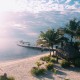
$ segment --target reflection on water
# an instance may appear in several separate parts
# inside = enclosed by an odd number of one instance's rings
[[[9,60],[19,59],[29,57],[41,54],[42,52],[39,50],[35,50],[22,47],[18,46],[17,47],[16,40],[8,39],[0,39],[0,61],[4,61]],[[43,51],[43,53],[44,53],[44,52]]]

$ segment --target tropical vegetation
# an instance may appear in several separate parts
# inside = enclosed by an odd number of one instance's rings
[[[48,62],[46,65],[46,69],[48,70],[52,70],[54,66],[55,65],[51,62]]]
[[[7,77],[7,74],[5,72],[4,75],[0,76],[0,80],[15,80],[15,78],[11,76]]]
[[[33,67],[31,70],[31,74],[34,76],[39,76],[45,74],[46,70],[47,69],[43,68]]]
[[[79,52],[80,40],[79,42],[80,38],[80,21],[77,20],[77,19],[73,19],[71,20],[67,23],[66,27],[57,29],[57,30],[52,29],[48,29],[48,30],[44,32],[42,30],[39,36],[39,40],[38,38],[37,43],[38,45],[42,45],[42,47],[48,47],[50,50],[50,56],[51,54],[51,50],[52,50],[54,54],[54,48],[53,50],[54,46],[54,45],[58,44],[57,45],[61,44],[61,48],[64,49],[63,46],[67,44],[72,44],[69,46],[73,45],[71,46],[74,47],[76,51],[74,52],[78,52],[74,54],[80,53]],[[65,36],[67,35],[70,37]],[[57,54],[56,55],[57,57]]]
[[[39,37],[39,40],[36,42],[41,45],[42,44],[44,46],[46,46],[53,49],[53,46],[59,42],[59,40],[58,33],[53,29],[49,29],[45,32],[41,31],[41,33]],[[50,54],[51,56],[51,52],[50,50]]]
[[[66,60],[62,60],[62,62],[60,63],[63,68],[67,68],[70,67],[70,63]]]
[[[67,23],[66,27],[57,29],[57,30],[52,29],[48,29],[48,30],[44,32],[42,30],[37,41],[37,45],[40,45],[42,48],[45,47],[49,48],[50,54],[50,55],[41,57],[40,60],[40,61],[44,63],[36,62],[36,66],[38,67],[33,67],[31,71],[32,75],[36,75],[36,76],[45,74],[46,73],[49,71],[54,73],[55,75],[58,71],[59,70],[55,68],[56,65],[54,64],[59,64],[60,66],[64,68],[69,68],[67,67],[73,66],[80,67],[80,50],[79,52],[80,48],[80,21],[78,21],[77,19],[74,19],[70,20],[68,24]],[[54,45],[57,45],[55,50],[56,52],[56,56],[51,55],[51,52],[52,50],[54,54]],[[68,52],[70,52],[70,48],[72,51],[75,51],[73,52],[71,52],[75,54],[70,55],[68,54],[72,54]],[[60,60],[60,62],[56,63],[59,58]],[[58,47],[58,45],[60,45],[61,43],[61,47]],[[71,80],[69,79],[63,79],[66,80]],[[76,53],[77,57],[75,55]],[[64,58],[65,55],[66,58]],[[62,56],[63,55],[63,58]],[[73,56],[75,57],[72,57]]]
[[[66,33],[70,36],[71,40],[69,41],[72,43],[74,38],[80,37],[80,21],[77,21],[77,19],[72,19],[72,21],[71,19],[67,25],[66,24],[65,33]]]

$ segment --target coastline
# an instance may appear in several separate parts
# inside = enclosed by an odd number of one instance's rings
[[[59,70],[59,74],[55,75],[55,74],[48,73],[44,76],[46,77],[36,77],[32,76],[30,72],[32,68],[33,67],[34,67],[36,62],[40,59],[40,57],[47,55],[49,55],[49,51],[48,53],[43,54],[32,57],[27,58],[23,59],[10,61],[6,62],[0,62],[0,75],[4,75],[2,74],[7,73],[8,76],[12,76],[16,79],[14,80],[54,80],[52,79],[57,80],[62,80],[62,78],[66,77],[66,74],[68,78],[69,76],[70,80],[80,80],[80,72],[73,71],[71,70],[72,71],[64,69],[58,65]]]
[[[40,59],[39,58],[45,55],[48,55],[50,53],[46,53],[44,54],[38,55],[36,56],[23,59],[15,60],[8,61],[4,62],[0,62],[0,75],[4,75],[2,74],[7,73],[8,76],[12,76],[16,79],[14,80],[29,80],[27,79],[32,80],[38,80],[36,78],[32,76],[30,72],[32,67],[34,67],[36,62]]]
[[[45,52],[45,53],[37,55],[30,57],[24,58],[13,60],[4,61],[0,61],[0,66],[5,66],[10,65],[16,63],[23,62],[21,61],[26,61],[27,59],[27,61],[37,58],[35,59],[39,59],[41,57],[49,54],[49,52]]]

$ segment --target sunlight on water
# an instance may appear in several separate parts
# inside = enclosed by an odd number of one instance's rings
[[[0,39],[0,61],[4,61],[11,60],[20,59],[33,56],[41,54],[41,51],[39,50],[35,50],[22,47],[18,46],[17,45],[17,39],[16,38],[14,39],[8,38],[6,39],[5,37],[4,39]],[[43,51],[42,55],[44,53]]]
[[[23,39],[24,41],[24,39],[20,32],[17,32],[17,29],[14,29],[17,27],[14,27],[12,23],[14,22],[12,21],[10,21],[8,17],[7,19],[8,15],[7,17],[3,14],[0,13],[0,61],[3,61],[10,60],[23,58],[30,57],[33,55],[35,55],[41,52],[36,50],[31,50],[21,47],[17,46],[17,42],[18,40]],[[24,36],[26,36],[25,34]],[[19,37],[20,39],[18,39]]]
[[[36,27],[34,31],[32,30],[33,28],[32,27],[28,28],[30,27],[25,27],[23,22],[22,24],[21,21],[19,22],[22,26],[19,27],[19,26],[15,24],[19,24],[18,23],[19,18],[17,21],[17,17],[13,14],[13,16],[10,16],[12,15],[5,13],[1,13],[0,11],[0,61],[4,61],[18,59],[29,57],[41,54],[41,51],[39,50],[35,50],[22,47],[18,46],[17,47],[17,42],[21,40],[29,42],[32,44],[36,44],[34,43],[37,37],[38,36],[36,32],[37,32],[37,31]]]

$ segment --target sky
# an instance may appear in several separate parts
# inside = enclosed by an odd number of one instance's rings
[[[0,40],[2,40],[6,38],[7,39],[11,38],[11,39],[15,38],[21,40],[32,41],[38,38],[38,37],[40,33],[40,31],[44,31],[50,28],[54,28],[56,29],[60,27],[65,27],[65,26],[69,21],[70,19],[77,18],[79,21],[80,19],[80,0],[0,0]]]

